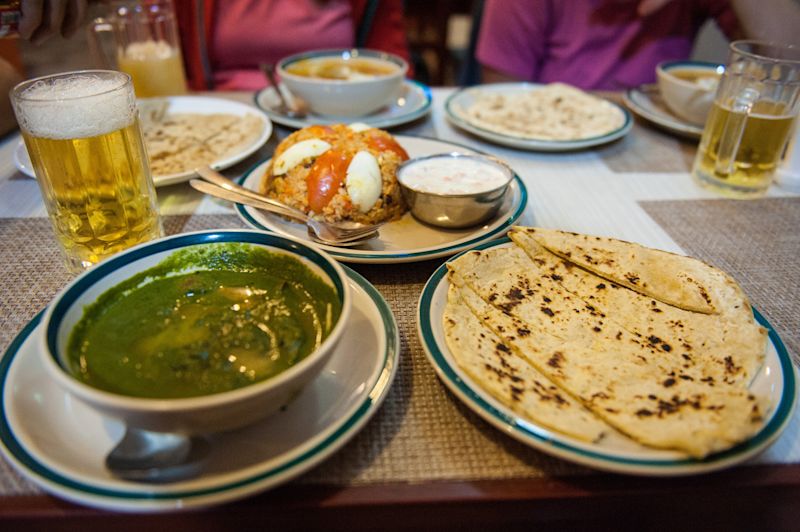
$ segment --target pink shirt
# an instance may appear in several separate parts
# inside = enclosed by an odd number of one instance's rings
[[[212,41],[210,45],[212,66],[216,90],[256,90],[266,86],[266,79],[257,69],[259,63],[276,63],[282,58],[295,53],[320,48],[341,48],[352,47],[355,42],[355,31],[350,0],[269,0],[227,0],[216,3]]]
[[[545,83],[560,81],[585,89],[617,90],[655,81],[655,66],[662,61],[688,58],[698,29],[708,17],[716,17],[725,31],[733,31],[736,25],[734,15],[726,0],[673,0],[657,12],[645,18],[640,18],[635,11],[640,0],[486,0],[477,49],[477,58],[481,64],[523,80]]]

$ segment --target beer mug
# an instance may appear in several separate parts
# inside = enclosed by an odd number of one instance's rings
[[[136,96],[140,98],[184,94],[187,90],[178,32],[174,10],[171,0],[144,0],[140,1],[111,1],[111,14],[106,18],[96,18],[89,27],[89,43],[98,61],[103,68],[116,68],[132,76]],[[105,53],[101,33],[112,33],[114,42],[115,56],[113,60]]]
[[[800,105],[800,47],[755,41],[736,41],[730,44],[729,59],[717,89],[714,102],[706,122],[692,170],[693,177],[699,184],[727,196],[741,198],[761,196],[766,192],[772,181],[793,128]]]
[[[76,273],[119,251],[162,235],[154,186],[139,124],[135,96],[129,75],[114,71],[77,71],[42,77],[20,83],[11,92],[12,103],[54,231],[64,253],[68,270]]]

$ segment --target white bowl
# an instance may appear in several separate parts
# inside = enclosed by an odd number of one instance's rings
[[[45,366],[56,382],[72,395],[107,416],[121,420],[131,427],[162,432],[175,432],[187,434],[203,434],[229,430],[250,424],[275,412],[298,395],[306,384],[317,376],[333,352],[344,331],[351,312],[351,295],[346,275],[339,264],[324,252],[300,240],[256,231],[231,230],[188,233],[157,240],[132,248],[105,261],[80,275],[58,294],[45,313],[40,341]],[[84,308],[94,302],[100,295],[129,278],[158,264],[177,250],[193,246],[207,246],[226,242],[244,243],[295,257],[335,288],[341,304],[341,313],[330,334],[317,349],[293,366],[270,378],[230,391],[188,398],[164,399],[139,398],[105,391],[91,386],[74,377],[68,369],[65,350],[70,333],[83,315]]]
[[[277,69],[282,81],[291,93],[298,96],[307,102],[312,111],[318,114],[336,117],[355,117],[370,114],[390,104],[401,93],[403,80],[409,68],[406,61],[395,55],[367,49],[333,49],[313,51],[289,56],[278,63]],[[293,74],[287,71],[289,67],[303,61],[315,62],[319,61],[340,60],[346,63],[360,59],[381,63],[391,70],[388,74],[373,75],[348,79],[331,79]]]
[[[675,115],[692,124],[702,126],[705,122],[714,100],[715,95],[720,76],[724,70],[724,66],[720,64],[695,61],[674,61],[660,63],[656,70],[659,89],[662,97],[667,106]]]

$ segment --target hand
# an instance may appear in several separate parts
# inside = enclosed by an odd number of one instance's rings
[[[21,37],[29,40],[36,44],[41,43],[58,33],[65,37],[69,37],[79,29],[87,12],[87,0],[21,0],[21,17],[19,25],[19,32]]]
[[[657,11],[673,0],[641,0],[637,7],[637,12],[640,17],[645,17],[657,12]]]

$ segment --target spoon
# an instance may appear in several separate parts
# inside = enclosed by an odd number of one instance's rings
[[[378,228],[385,223],[373,224],[363,224],[355,222],[344,222],[334,223],[326,222],[268,197],[241,186],[208,167],[195,168],[196,173],[201,177],[203,181],[194,179],[189,182],[192,187],[202,192],[231,201],[242,203],[273,212],[305,223],[323,243],[334,245],[340,245],[357,240],[361,241],[376,236]]]
[[[175,433],[163,433],[128,427],[122,438],[106,457],[105,466],[114,476],[127,480],[158,483],[170,482],[195,476],[200,472],[211,449],[209,441],[199,436],[192,437]]]
[[[287,100],[283,93],[280,86],[277,81],[274,74],[274,67],[270,64],[262,64],[261,69],[265,74],[270,83],[274,88],[277,95],[282,104],[275,110],[289,118],[304,119],[307,115],[306,103],[293,95],[291,99],[292,101],[291,105]]]

